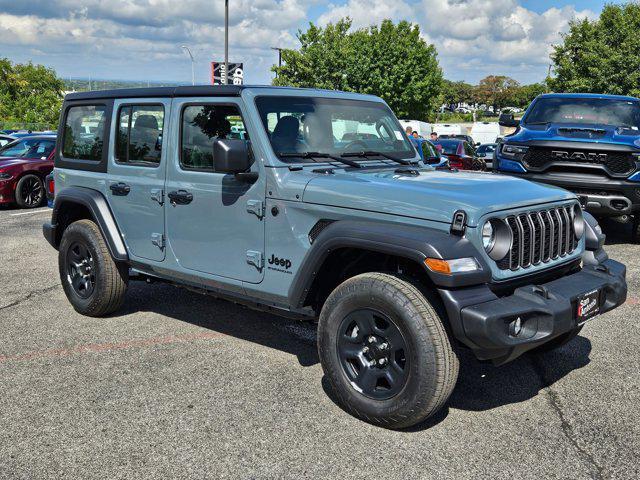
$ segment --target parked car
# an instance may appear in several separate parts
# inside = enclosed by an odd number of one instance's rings
[[[468,141],[456,138],[441,138],[434,143],[441,146],[443,152],[449,160],[450,167],[462,170],[472,170],[481,171],[486,170],[486,164],[484,160],[478,157],[474,148]]]
[[[424,164],[431,166],[437,169],[450,170],[449,159],[439,151],[431,141],[426,139],[410,137],[410,139],[416,148]]]
[[[52,171],[56,140],[56,135],[34,136],[19,139],[0,148],[0,204],[9,204],[14,203],[23,208],[33,208],[43,205],[45,197],[44,177]]]
[[[592,94],[545,94],[537,97],[528,108],[521,121],[515,120],[511,114],[503,114],[500,119],[501,125],[516,128],[515,133],[504,137],[501,147],[496,153],[497,163],[495,167],[500,172],[562,187],[577,194],[588,211],[600,217],[615,216],[633,216],[633,239],[640,243],[640,139],[640,100],[632,97]]]
[[[60,148],[55,157],[55,198],[51,221],[42,226],[45,237],[58,251],[60,280],[70,304],[81,314],[96,317],[112,314],[122,307],[130,278],[181,285],[273,313],[319,321],[317,339],[320,362],[337,401],[347,410],[368,422],[389,428],[410,427],[441,410],[456,384],[459,367],[457,347],[468,346],[478,358],[503,364],[532,349],[553,349],[576,336],[586,321],[626,302],[625,266],[607,257],[595,218],[583,214],[574,193],[506,176],[421,168],[421,159],[385,101],[373,96],[321,90],[226,85],[119,90],[68,94],[62,108]],[[355,133],[373,129],[379,136],[342,142],[333,127],[347,120]],[[540,236],[541,229],[521,229],[542,217],[556,220],[552,236]],[[244,122],[251,141],[229,138],[231,120]],[[82,125],[97,122],[92,138],[83,133]],[[546,357],[557,365],[564,358]],[[223,352],[214,360],[225,362]]]
[[[446,139],[458,139],[463,140],[467,142],[471,145],[476,145],[476,143],[473,138],[469,135],[463,134],[443,134],[445,135],[440,135],[439,138]]]
[[[3,147],[9,143],[13,142],[17,138],[7,134],[0,134],[0,148],[2,148]]]
[[[476,150],[477,156],[484,160],[486,164],[487,169],[493,169],[493,161],[494,153],[497,147],[498,143],[486,143],[488,144],[483,144],[479,146]]]

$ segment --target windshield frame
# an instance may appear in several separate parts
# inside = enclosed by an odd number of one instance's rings
[[[320,92],[316,94],[293,95],[282,92],[277,94],[263,93],[256,94],[253,98],[253,106],[258,118],[255,126],[261,130],[260,134],[264,136],[269,150],[277,161],[284,165],[301,164],[305,165],[322,163],[335,164],[336,162],[330,158],[324,159],[316,159],[297,157],[283,158],[278,154],[291,152],[276,152],[272,143],[267,123],[259,102],[264,99],[290,99],[303,101],[311,99],[323,102],[334,102],[338,104],[352,103],[356,102],[371,105],[376,108],[387,111],[391,125],[402,135],[402,140],[409,148],[405,152],[391,151],[383,151],[402,160],[414,161],[420,161],[420,157],[415,146],[406,134],[395,114],[385,102],[374,98],[368,99],[353,97],[360,94],[327,95]],[[383,162],[388,165],[389,160],[382,156],[378,158],[362,157],[348,157],[352,160],[360,162]],[[343,153],[349,153],[353,151],[337,152],[332,151],[322,152],[339,157]],[[309,151],[315,150],[309,147]],[[301,156],[305,153],[301,151]]]
[[[616,102],[621,103],[634,104],[638,112],[638,123],[635,127],[640,134],[640,100],[628,98],[609,98],[592,96],[568,96],[564,97],[560,96],[549,96],[536,99],[527,110],[521,121],[522,125],[538,125],[550,123],[564,125],[582,125],[586,126],[593,125],[603,125],[622,128],[625,124],[616,124],[588,121],[582,121],[577,119],[562,121],[551,120],[547,122],[533,118],[532,122],[529,120],[537,109],[541,103],[549,101],[576,102],[584,101],[585,102],[601,102],[604,107],[607,103]],[[601,108],[598,104],[597,108]]]

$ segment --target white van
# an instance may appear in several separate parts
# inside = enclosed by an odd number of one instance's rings
[[[475,122],[472,127],[470,134],[474,141],[481,144],[496,143],[497,139],[501,136],[501,132],[499,124],[496,122]]]
[[[417,131],[420,136],[427,139],[432,131],[432,124],[421,121],[415,120],[399,120],[402,126],[405,131],[408,125],[412,128],[412,131]]]
[[[467,132],[463,132],[462,125],[458,124],[433,124],[433,131],[437,132],[438,136],[445,135],[460,135]]]

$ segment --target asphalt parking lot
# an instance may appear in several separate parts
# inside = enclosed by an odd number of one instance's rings
[[[610,256],[628,264],[629,300],[624,306],[589,323],[578,338],[559,351],[537,356],[529,355],[501,368],[478,362],[463,352],[459,382],[446,410],[426,424],[405,432],[387,431],[359,421],[342,411],[329,396],[315,349],[315,328],[165,285],[131,284],[126,304],[119,315],[104,319],[85,318],[72,311],[59,284],[56,253],[41,236],[41,225],[48,215],[47,209],[27,212],[0,208],[0,478],[386,478],[640,478],[640,326],[640,247],[628,244],[628,225],[606,224]]]

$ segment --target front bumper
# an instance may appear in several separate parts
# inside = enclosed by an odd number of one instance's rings
[[[541,173],[530,172],[526,173],[502,172],[506,174],[523,178],[528,180],[557,186],[573,192],[580,198],[581,203],[590,213],[600,216],[616,216],[640,212],[640,183],[624,180],[610,178],[599,175],[555,172]]]
[[[0,204],[13,203],[15,199],[15,195],[14,190],[15,180],[8,180],[0,181]]]
[[[605,313],[624,303],[627,295],[626,268],[620,263],[610,259],[596,266],[586,266],[581,270],[541,285],[529,285],[515,289],[511,295],[499,297],[486,285],[455,290],[440,290],[454,335],[459,341],[471,348],[480,360],[492,360],[497,364],[505,364],[526,352],[578,327],[576,319],[577,301],[582,295],[595,290],[600,291],[600,313]],[[516,336],[510,334],[510,324],[519,317],[522,321],[522,332]]]

